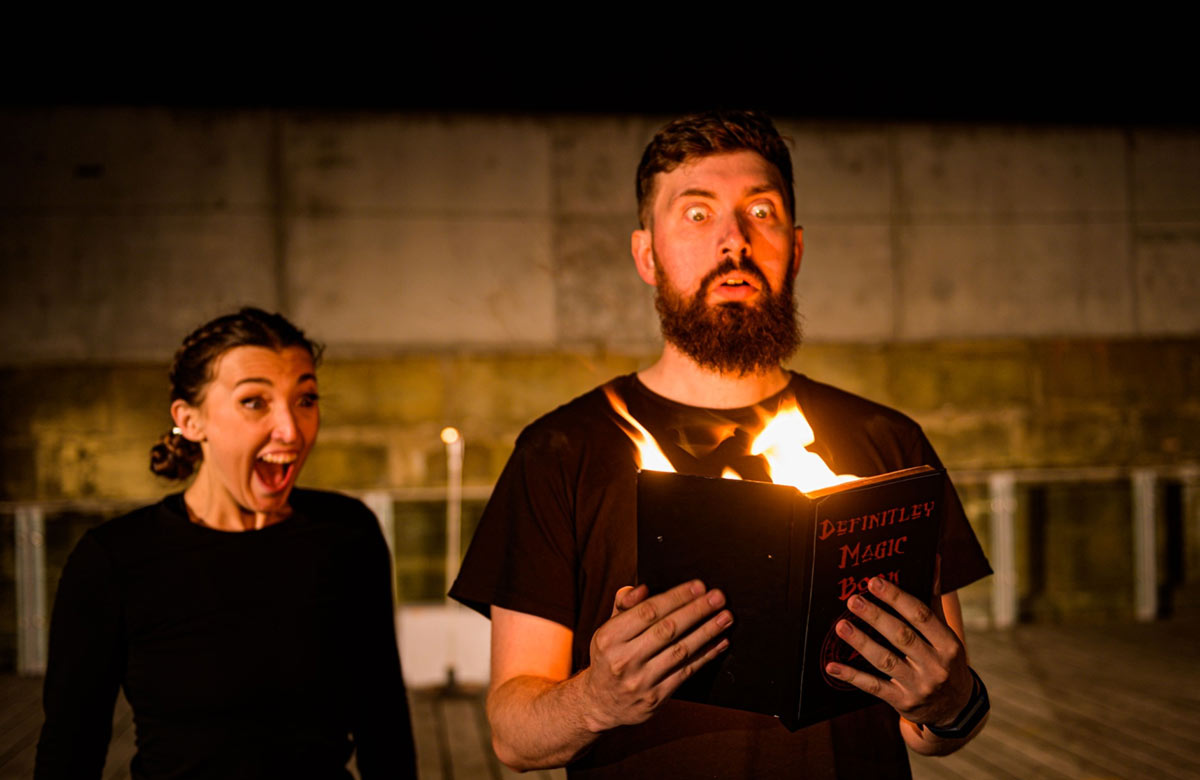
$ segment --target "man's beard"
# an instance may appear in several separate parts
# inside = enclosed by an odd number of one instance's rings
[[[655,269],[656,287],[655,305],[659,314],[664,338],[703,368],[725,374],[746,375],[776,368],[798,348],[801,338],[794,302],[794,276],[786,274],[781,290],[773,291],[759,267],[749,258],[725,259],[702,279],[695,295],[688,300],[670,282],[656,257]],[[757,306],[735,301],[710,306],[706,301],[709,286],[719,277],[737,270],[753,275],[758,281],[763,294]]]

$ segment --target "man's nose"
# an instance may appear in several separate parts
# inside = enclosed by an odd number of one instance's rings
[[[739,257],[749,254],[750,243],[749,236],[749,227],[743,215],[736,213],[732,213],[726,216],[721,226],[720,241],[720,253]]]

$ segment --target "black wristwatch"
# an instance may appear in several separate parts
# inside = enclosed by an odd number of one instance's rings
[[[967,704],[952,723],[940,727],[928,724],[920,724],[921,729],[929,731],[936,736],[943,739],[962,739],[970,735],[988,713],[990,709],[990,703],[986,687],[976,672],[969,668],[974,681],[974,687],[973,692]]]

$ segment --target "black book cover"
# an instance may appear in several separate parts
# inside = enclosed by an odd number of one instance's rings
[[[847,609],[846,600],[856,592],[866,596],[866,581],[879,574],[928,604],[932,599],[945,478],[944,471],[920,467],[850,482],[806,494],[786,485],[641,470],[638,479],[638,577],[654,594],[694,578],[723,591],[734,617],[729,649],[694,674],[675,694],[677,698],[777,716],[788,728],[795,729],[869,705],[879,700],[825,674],[824,665],[833,660],[879,674],[833,631],[843,616],[890,647]]]

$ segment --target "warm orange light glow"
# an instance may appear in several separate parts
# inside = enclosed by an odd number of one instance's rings
[[[773,483],[793,486],[803,492],[809,492],[858,479],[856,475],[836,475],[819,455],[805,449],[815,441],[815,434],[793,398],[783,404],[777,414],[767,422],[763,430],[753,441],[750,454],[762,456],[766,462],[768,475]],[[636,447],[638,464],[641,469],[675,473],[676,470],[665,456],[648,430],[630,414],[625,403],[610,386],[605,386],[604,391],[613,409],[628,425],[622,427]],[[745,479],[728,465],[720,475],[726,479]]]
[[[652,435],[629,413],[626,405],[611,387],[606,385],[604,391],[615,412],[633,428],[631,432],[627,427],[625,431],[636,447],[638,456],[638,464],[641,469],[674,473],[676,470],[662,452]]]
[[[762,455],[767,462],[769,475],[773,483],[791,485],[804,493],[858,479],[853,475],[836,475],[818,455],[805,449],[815,441],[815,434],[793,399],[786,402],[754,441],[751,450],[751,455]]]

